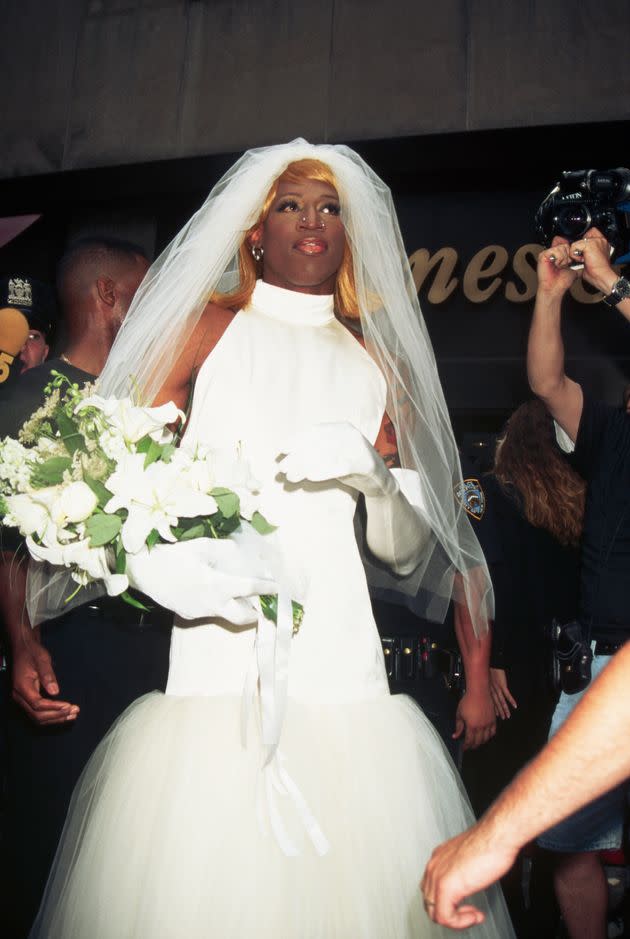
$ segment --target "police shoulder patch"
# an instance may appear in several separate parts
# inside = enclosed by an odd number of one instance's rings
[[[467,478],[454,487],[456,497],[465,510],[470,516],[478,521],[482,519],[486,506],[485,492],[478,478]]]

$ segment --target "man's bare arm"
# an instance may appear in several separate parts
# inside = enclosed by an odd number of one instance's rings
[[[464,734],[464,749],[475,749],[489,740],[496,732],[496,715],[490,691],[490,674],[489,665],[492,635],[490,629],[479,638],[475,635],[471,617],[467,605],[457,601],[454,605],[454,628],[463,663],[466,682],[466,690],[460,701],[457,709],[454,739],[458,739]]]
[[[538,756],[523,770],[476,825],[435,850],[425,872],[422,887],[429,915],[437,922],[455,929],[463,929],[483,921],[483,914],[470,904],[461,901],[494,882],[510,868],[520,848],[536,836],[630,776],[630,749],[625,744],[630,728],[630,696],[626,693],[630,676],[630,644],[626,644],[597,679],[566,722]]]
[[[40,642],[39,630],[31,628],[25,604],[26,588],[27,558],[3,551],[0,555],[0,606],[11,651],[12,697],[34,722],[43,725],[63,723],[75,719],[79,712],[77,706],[56,697],[60,691],[49,653]]]

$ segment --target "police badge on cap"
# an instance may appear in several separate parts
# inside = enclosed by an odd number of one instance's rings
[[[52,332],[57,318],[56,313],[56,307],[53,290],[47,284],[30,277],[14,275],[0,279],[0,309],[9,308],[14,308],[22,312],[26,317],[31,328],[39,330],[48,337]]]

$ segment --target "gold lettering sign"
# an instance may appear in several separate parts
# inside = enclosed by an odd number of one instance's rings
[[[482,303],[489,299],[500,288],[502,281],[497,275],[501,273],[507,264],[509,256],[507,251],[504,247],[497,245],[489,245],[476,253],[471,259],[465,270],[463,281],[463,292],[467,299],[475,303]],[[485,288],[481,284],[491,278],[490,282]]]
[[[528,242],[517,249],[509,267],[509,254],[505,247],[498,245],[489,245],[476,252],[466,266],[461,282],[464,295],[471,303],[485,303],[502,288],[505,298],[511,303],[523,303],[531,300],[535,297],[537,286],[536,264],[542,245]],[[433,305],[440,305],[450,297],[460,284],[460,280],[455,274],[459,260],[458,251],[452,247],[442,247],[432,254],[425,248],[414,250],[409,259],[416,290],[419,294],[433,273],[425,298]],[[599,303],[603,295],[578,279],[573,284],[570,291],[573,299],[582,304]]]
[[[601,302],[603,295],[602,293],[586,283],[581,278],[577,278],[573,283],[570,289],[571,296],[579,303],[584,304],[592,304]]]
[[[505,297],[509,302],[518,303],[529,301],[535,297],[537,286],[537,279],[536,268],[538,257],[543,247],[538,244],[525,244],[516,251],[512,265],[514,273],[521,283],[522,287],[510,280],[505,285]]]

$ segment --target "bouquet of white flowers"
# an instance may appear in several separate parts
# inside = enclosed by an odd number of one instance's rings
[[[17,440],[9,437],[0,442],[0,524],[20,531],[33,558],[69,569],[78,588],[95,581],[102,582],[110,596],[118,595],[135,606],[144,605],[128,591],[136,583],[130,574],[134,562],[137,570],[155,545],[202,539],[234,539],[242,542],[245,527],[248,541],[274,531],[257,508],[257,488],[245,461],[237,453],[229,455],[198,446],[193,449],[176,446],[169,426],[185,416],[172,402],[153,409],[134,405],[130,399],[103,399],[88,385],[82,389],[54,370],[44,403],[21,428]],[[264,614],[275,621],[277,616],[277,596],[264,594],[259,597]],[[233,576],[239,559],[223,552],[228,561],[227,574]],[[303,608],[293,603],[294,628],[299,627]],[[216,552],[212,552],[207,564],[217,566]]]

